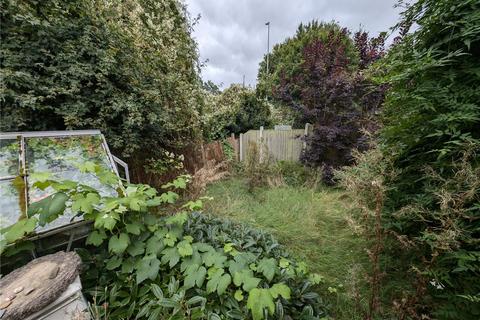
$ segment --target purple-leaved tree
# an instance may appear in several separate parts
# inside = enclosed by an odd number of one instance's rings
[[[324,166],[324,182],[333,184],[333,169],[351,164],[353,160],[352,155],[352,149],[364,150],[367,146],[364,129],[372,131],[377,128],[373,116],[383,100],[383,88],[379,87],[368,81],[364,74],[365,68],[380,57],[383,53],[383,36],[369,40],[367,32],[357,32],[353,40],[358,53],[358,59],[351,58],[347,54],[347,42],[352,41],[346,28],[339,31],[330,31],[326,39],[315,39],[304,47],[303,52],[304,61],[301,66],[301,72],[291,76],[281,75],[279,84],[274,91],[274,96],[301,113],[304,121],[314,124],[313,134],[307,137],[307,147],[302,156],[302,161],[311,166]]]

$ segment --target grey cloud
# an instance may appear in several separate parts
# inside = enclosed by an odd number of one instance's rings
[[[202,61],[208,60],[206,66],[202,71],[202,78],[217,83],[224,83],[224,88],[233,83],[240,83],[244,74],[248,85],[255,85],[258,66],[267,50],[267,30],[264,22],[271,21],[270,38],[270,48],[274,45],[293,35],[301,22],[305,23],[315,19],[322,21],[337,21],[354,32],[361,27],[374,35],[382,31],[386,31],[398,21],[399,9],[394,9],[395,0],[298,0],[294,1],[264,0],[184,0],[192,17],[201,14],[199,24],[195,26],[194,36],[199,44],[200,57]]]

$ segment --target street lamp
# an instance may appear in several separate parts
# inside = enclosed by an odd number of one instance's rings
[[[265,24],[267,27],[267,49],[266,66],[266,72],[268,78],[269,70],[269,40],[270,26],[270,22],[266,22]]]

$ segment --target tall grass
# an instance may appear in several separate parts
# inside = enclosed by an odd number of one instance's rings
[[[366,303],[364,269],[369,262],[364,250],[366,246],[365,240],[356,234],[348,212],[349,197],[345,192],[329,188],[322,188],[315,190],[309,188],[285,186],[256,188],[250,192],[246,180],[235,177],[211,184],[207,189],[206,195],[216,199],[206,204],[205,211],[218,216],[227,217],[237,221],[246,222],[256,227],[268,230],[278,238],[296,258],[303,259],[312,271],[322,275],[329,290],[326,299],[330,301],[336,319],[361,319]]]

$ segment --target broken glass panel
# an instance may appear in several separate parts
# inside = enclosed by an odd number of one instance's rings
[[[20,156],[19,147],[19,139],[0,139],[0,177],[13,176],[17,176],[19,173],[19,154]]]
[[[70,180],[84,184],[96,189],[104,196],[112,196],[117,193],[112,187],[102,184],[94,173],[88,172],[83,172],[82,167],[93,165],[99,165],[110,171],[111,167],[107,154],[103,148],[101,135],[93,136],[44,137],[26,138],[26,157],[27,171],[29,175],[28,184],[28,194],[30,202],[36,202],[46,197],[54,192],[51,188],[40,190],[32,187],[36,180],[36,174],[43,173],[51,173],[50,179],[61,181],[64,180]],[[76,221],[82,220],[82,216],[76,216],[71,212],[66,211],[61,217],[43,227],[38,228],[37,231],[46,231]]]
[[[18,177],[11,180],[1,180],[0,183],[0,228],[4,228],[9,226],[15,223],[20,219],[24,217],[25,207],[25,197],[24,182],[22,178]]]

